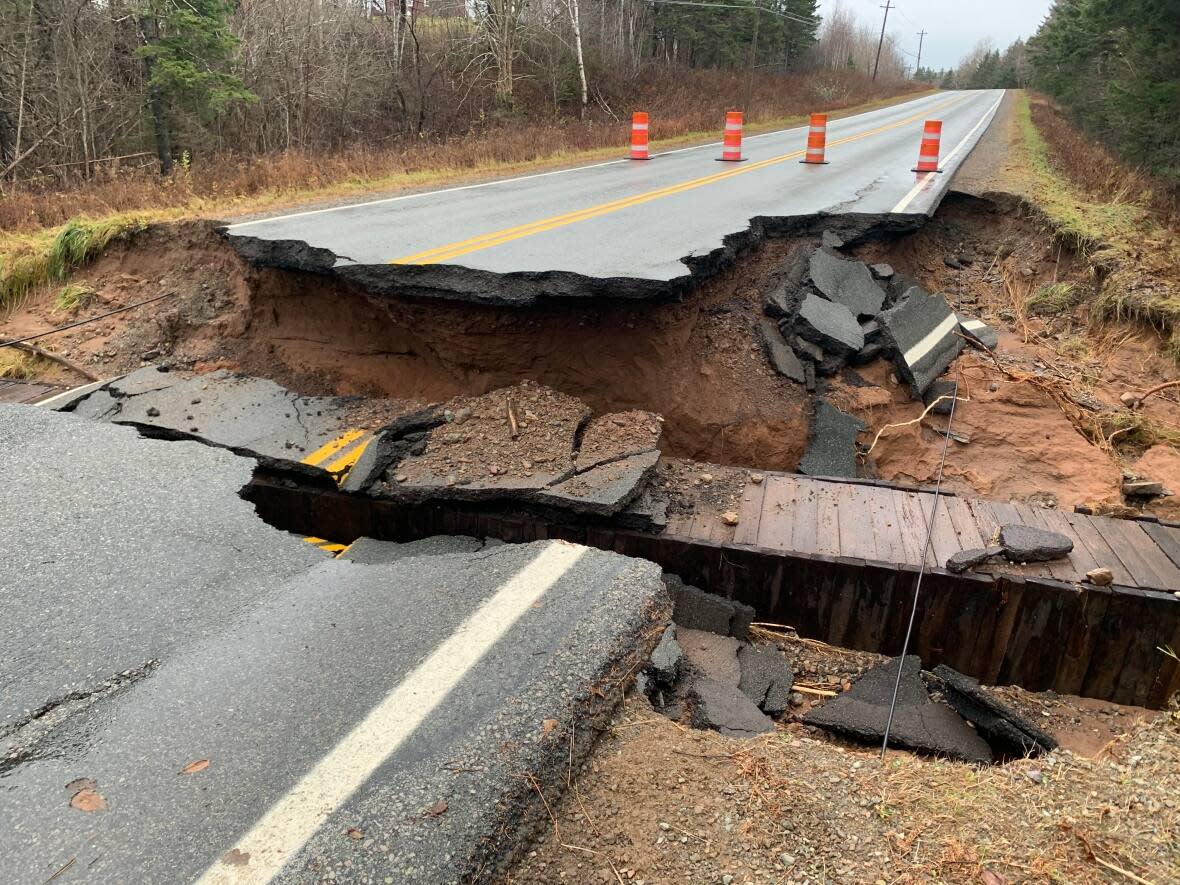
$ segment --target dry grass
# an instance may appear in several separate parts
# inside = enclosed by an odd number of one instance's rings
[[[761,813],[752,817],[768,838],[786,841],[796,853],[806,838],[797,821],[826,813],[837,830],[859,836],[856,843],[837,846],[814,845],[816,857],[826,849],[854,848],[864,858],[872,845],[885,846],[885,857],[870,866],[893,882],[980,882],[988,873],[1004,877],[993,881],[1104,882],[1121,877],[1126,881],[1173,882],[1180,876],[1180,733],[1175,720],[1137,727],[1098,761],[1086,760],[1064,751],[1042,758],[982,768],[897,753],[884,764],[860,751],[849,752],[830,744],[777,735],[736,756],[743,775],[750,779]],[[870,869],[839,881],[874,881]]]
[[[1147,176],[1124,166],[1100,146],[1073,128],[1059,111],[1044,99],[1023,97],[1016,109],[1031,177],[1029,198],[1044,212],[1059,238],[1091,263],[1100,282],[1095,295],[1085,304],[1094,322],[1127,321],[1151,325],[1167,337],[1172,355],[1180,359],[1180,210],[1175,193],[1159,189]],[[1047,293],[1050,301],[1064,293]]]

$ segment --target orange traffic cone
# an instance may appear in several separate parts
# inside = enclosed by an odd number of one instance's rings
[[[806,152],[805,157],[801,162],[807,164],[826,164],[824,157],[826,142],[826,134],[827,114],[813,113],[810,118]]]
[[[743,122],[743,113],[739,111],[729,111],[726,115],[725,127],[723,137],[723,153],[719,160],[729,162],[739,162],[743,160],[741,153]]]
[[[632,121],[631,144],[629,159],[636,160],[649,160],[648,138],[649,122],[648,114],[644,112],[634,112]]]
[[[938,167],[941,130],[942,122],[937,120],[926,120],[920,148],[919,160],[917,166],[911,171],[918,172],[942,172]]]

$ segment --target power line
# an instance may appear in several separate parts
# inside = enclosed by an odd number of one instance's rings
[[[787,20],[802,24],[815,25],[815,20],[768,8],[757,3],[745,4],[732,4],[708,2],[696,2],[696,0],[645,0],[654,5],[673,5],[689,7],[712,8],[763,11]]]
[[[881,52],[882,50],[888,16],[890,9],[897,7],[891,5],[890,0],[887,0],[886,4],[880,8],[884,8],[884,15],[882,25],[873,73],[872,80],[876,81],[878,70]]]

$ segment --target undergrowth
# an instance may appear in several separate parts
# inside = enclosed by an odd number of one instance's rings
[[[1030,313],[1067,309],[1084,303],[1095,322],[1126,321],[1151,325],[1163,335],[1172,358],[1180,360],[1180,240],[1177,235],[1178,222],[1173,203],[1156,195],[1148,178],[1122,165],[1099,145],[1079,134],[1054,106],[1042,99],[1031,100],[1022,93],[1014,109],[1031,176],[1031,199],[1049,220],[1058,238],[1090,263],[1099,282],[1094,294],[1083,303],[1083,293],[1052,286],[1033,295],[1028,306]]]

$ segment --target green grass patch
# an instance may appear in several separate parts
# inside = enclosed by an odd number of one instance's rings
[[[138,216],[115,215],[96,220],[76,218],[55,230],[22,237],[12,236],[0,240],[0,311],[15,308],[35,289],[63,279],[104,252],[112,242],[133,232],[146,228],[146,220]]]
[[[1026,313],[1030,315],[1049,316],[1059,316],[1064,314],[1080,303],[1082,298],[1082,292],[1074,283],[1062,281],[1040,287],[1027,298],[1025,305]]]
[[[95,293],[88,285],[77,283],[70,283],[60,289],[54,300],[54,308],[56,312],[71,314],[88,304],[93,298]]]

